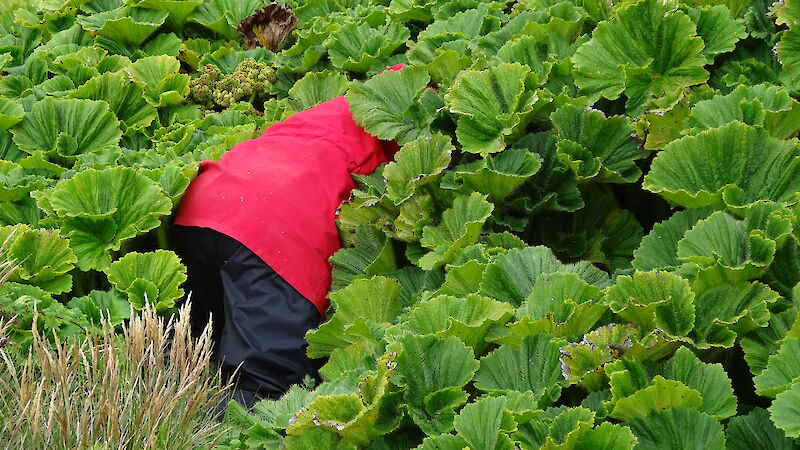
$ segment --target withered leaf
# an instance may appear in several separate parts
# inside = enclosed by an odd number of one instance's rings
[[[238,26],[237,31],[244,39],[245,48],[249,50],[259,47],[264,47],[272,51],[278,50],[297,25],[297,19],[289,4],[281,3],[273,3],[255,12],[241,21]]]

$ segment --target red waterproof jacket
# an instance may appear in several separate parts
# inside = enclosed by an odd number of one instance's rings
[[[331,268],[327,259],[340,248],[340,239],[335,223],[337,209],[355,186],[351,173],[370,174],[381,164],[390,160],[397,148],[393,142],[381,141],[365,132],[354,120],[344,97],[338,97],[272,125],[258,138],[240,143],[224,154],[219,162],[205,161],[201,163],[198,177],[192,181],[178,208],[175,224],[210,228],[235,239],[255,253],[324,314],[331,282]]]

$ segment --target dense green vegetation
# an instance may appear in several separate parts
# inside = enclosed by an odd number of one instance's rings
[[[300,0],[269,7],[261,0],[0,0],[0,223],[1,256],[20,265],[0,290],[0,316],[17,318],[8,336],[23,351],[31,344],[31,325],[64,338],[83,335],[106,315],[117,325],[147,304],[168,315],[181,297],[185,270],[168,243],[170,216],[203,159],[213,159],[290,115],[344,94],[358,123],[373,135],[401,144],[394,161],[357,180],[359,187],[337,216],[344,246],[331,260],[334,273],[331,319],[307,335],[311,357],[328,358],[321,386],[294,387],[283,400],[260,402],[252,416],[232,405],[221,447],[490,449],[533,448],[795,448],[800,436],[800,247],[798,230],[800,95],[800,4],[795,0],[772,4],[763,1],[587,0]],[[398,62],[407,64],[401,71],[379,73]]]

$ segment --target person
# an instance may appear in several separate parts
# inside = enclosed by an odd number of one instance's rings
[[[277,398],[308,375],[317,378],[317,364],[306,356],[305,333],[319,325],[324,318],[331,281],[331,268],[327,260],[341,245],[335,222],[337,209],[355,186],[352,174],[370,174],[381,164],[391,160],[398,147],[393,142],[380,140],[370,135],[355,123],[345,97],[339,97],[296,114],[269,127],[260,137],[240,143],[224,154],[218,162],[204,161],[178,207],[173,228],[176,251],[187,267],[186,292],[193,302],[191,319],[194,334],[199,334],[211,318],[215,360],[225,376],[236,375],[232,397],[248,408],[260,398]],[[386,70],[399,70],[400,64]]]

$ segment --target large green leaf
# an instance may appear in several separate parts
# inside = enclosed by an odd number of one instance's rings
[[[761,408],[756,408],[746,415],[733,417],[728,424],[726,432],[728,448],[734,450],[748,450],[754,447],[766,450],[791,450],[796,449],[796,445],[786,437],[783,431],[779,430],[771,420],[769,412]]]
[[[34,194],[41,208],[52,212],[61,224],[61,231],[70,238],[70,244],[78,259],[78,267],[82,270],[103,270],[111,264],[111,251],[118,251],[122,242],[159,226],[161,217],[170,214],[172,207],[170,200],[152,180],[130,168],[118,167],[99,171],[93,169],[81,171],[72,178],[60,181],[53,189]]]
[[[346,286],[358,277],[392,273],[397,269],[395,254],[392,242],[379,230],[369,225],[365,225],[355,230],[354,240],[356,245],[352,248],[343,248],[336,252],[329,260],[332,266],[333,283],[331,290],[335,291]]]
[[[0,130],[8,129],[21,121],[24,115],[24,110],[20,104],[4,97],[0,97]]]
[[[410,34],[409,30],[399,23],[392,23],[388,25],[374,28],[365,23],[359,25],[352,23],[347,23],[331,35],[325,45],[328,49],[329,56],[333,65],[338,68],[355,72],[366,72],[380,60],[389,56],[409,38]]]
[[[430,78],[424,70],[412,67],[406,67],[398,71],[387,71],[363,83],[352,83],[346,97],[355,121],[369,133],[383,139],[396,140],[398,144],[402,145],[421,136],[432,134],[429,128],[437,111],[442,105],[441,96],[426,88]]]
[[[523,148],[511,148],[497,155],[484,158],[468,164],[459,165],[454,168],[455,179],[462,183],[461,189],[465,191],[477,191],[488,195],[493,200],[502,201],[516,189],[539,170],[541,166],[541,159],[535,154]]]
[[[500,300],[519,306],[531,293],[538,277],[543,274],[562,273],[576,273],[582,280],[599,287],[605,287],[608,283],[608,274],[586,262],[574,264],[562,264],[548,248],[539,246],[512,250],[495,258],[486,268],[481,286],[481,293]]]
[[[143,253],[131,252],[111,264],[105,271],[111,284],[120,292],[127,294],[128,300],[135,308],[142,309],[147,305],[159,311],[166,312],[173,308],[176,300],[180,299],[185,292],[180,287],[186,279],[186,268],[181,263],[177,255],[171,251],[159,249],[153,252]]]
[[[460,339],[474,350],[476,354],[481,354],[488,344],[485,339],[489,329],[494,326],[502,325],[513,315],[513,308],[508,304],[475,294],[470,294],[463,298],[441,295],[428,300],[417,303],[411,311],[401,317],[398,325],[387,330],[387,335],[398,336],[404,333],[409,332],[423,335],[432,334],[442,339],[454,336]]]
[[[155,10],[133,7],[120,8],[79,17],[79,21],[83,27],[111,40],[134,46],[140,45],[157,29],[163,24],[169,15],[168,11]]]
[[[666,378],[679,381],[688,387],[696,390],[702,395],[702,404],[697,408],[719,420],[727,418],[736,414],[737,402],[730,380],[721,364],[710,364],[704,363],[699,359],[687,347],[680,347],[670,360],[666,362],[661,372]]]
[[[464,151],[486,155],[504,150],[507,145],[520,137],[524,130],[536,100],[533,95],[533,91],[526,89],[525,81],[529,71],[528,67],[518,64],[502,64],[482,71],[465,71],[461,72],[445,96],[447,106],[451,112],[458,115],[456,135]]]
[[[798,314],[797,309],[790,309],[777,314],[772,314],[766,327],[756,329],[739,342],[745,354],[744,357],[747,362],[751,372],[756,376],[761,373],[767,365],[768,359],[771,355],[777,353],[781,343],[797,320]]]
[[[719,450],[725,449],[725,438],[721,424],[710,416],[697,410],[678,408],[658,412],[626,422],[638,439],[638,448],[657,450],[682,450],[691,448],[696,449]]]
[[[606,117],[601,111],[578,104],[567,104],[556,110],[550,117],[559,139],[557,145],[559,154],[575,173],[579,181],[612,182],[620,183],[637,181],[641,173],[634,160],[643,158],[647,155],[646,151],[640,148],[639,142],[632,138],[632,129],[628,118],[620,116]]]
[[[574,59],[576,69],[575,80],[581,91],[594,100],[604,97],[612,100],[617,98],[624,92],[627,98],[627,110],[633,114],[640,114],[648,100],[659,97],[675,89],[705,82],[709,74],[704,68],[706,58],[703,53],[704,42],[697,34],[696,27],[688,15],[677,9],[677,2],[650,0],[644,0],[621,6],[611,20],[600,23],[592,34],[592,39],[577,50]]]
[[[12,261],[17,267],[11,274],[9,280],[28,284],[39,287],[53,294],[57,294],[70,291],[72,287],[72,276],[68,273],[74,268],[77,258],[69,245],[69,241],[61,237],[55,230],[37,230],[23,224],[13,226],[7,226],[0,228],[0,241],[3,245],[0,250],[3,260]]]
[[[657,193],[673,203],[696,209],[710,204],[719,207],[726,205],[745,206],[762,199],[791,203],[795,201],[800,188],[800,164],[797,145],[792,142],[779,140],[768,135],[767,131],[737,122],[733,122],[721,127],[710,129],[693,136],[689,136],[672,142],[653,161],[651,171],[645,176],[643,186],[646,190]]]
[[[800,383],[793,383],[789,389],[778,395],[772,405],[769,409],[771,418],[776,427],[784,431],[787,437],[795,438],[800,437],[800,406]]]
[[[684,128],[684,134],[696,134],[704,130],[721,126],[734,121],[738,121],[752,126],[765,128],[771,136],[781,139],[785,139],[795,134],[800,127],[796,124],[800,118],[800,104],[791,98],[785,89],[764,83],[756,86],[740,86],[726,95],[717,95],[710,99],[698,102],[693,108],[683,124]]]
[[[693,328],[695,316],[694,295],[687,280],[677,275],[667,272],[652,271],[654,272],[636,272],[631,276],[620,276],[616,278],[616,283],[607,290],[605,300],[612,310],[625,320],[638,325],[646,332],[657,328],[672,337],[679,337],[686,336]]]
[[[180,72],[180,62],[177,58],[165,55],[158,56],[149,56],[138,60],[125,70],[131,75],[133,79],[145,88],[145,100],[153,106],[160,107],[180,104],[189,93],[189,75]]]
[[[213,31],[231,40],[237,38],[237,27],[240,21],[250,15],[256,10],[268,4],[263,0],[207,0],[201,5],[189,16],[188,21],[196,22]]]
[[[371,278],[356,280],[346,287],[330,295],[335,311],[331,318],[317,329],[309,331],[305,336],[309,344],[307,352],[310,357],[317,358],[328,356],[334,349],[346,347],[355,342],[361,342],[373,348],[383,336],[383,328],[394,322],[402,306],[399,294],[401,287],[397,281],[381,276],[376,276]]]
[[[459,436],[463,437],[465,441],[470,444],[470,448],[491,449],[512,449],[514,446],[508,434],[516,430],[516,424],[511,413],[505,406],[507,401],[505,397],[488,397],[465,406],[455,419],[454,424]]]
[[[766,368],[758,375],[754,379],[756,389],[759,394],[764,396],[773,397],[787,389],[789,389],[793,383],[800,381],[800,361],[798,361],[797,355],[800,350],[800,339],[796,338],[787,338],[782,343],[777,353],[769,357]]]
[[[557,400],[561,393],[562,386],[566,385],[566,381],[560,371],[560,348],[565,342],[550,335],[529,336],[523,339],[518,347],[502,346],[480,360],[480,368],[475,376],[475,386],[483,391],[490,392],[512,390],[523,392],[531,390],[541,407],[549,406]]]
[[[699,220],[704,219],[711,213],[710,207],[703,209],[694,209],[676,212],[668,219],[655,225],[649,234],[643,238],[638,249],[634,251],[632,264],[635,269],[641,271],[656,270],[676,270],[682,264],[677,255],[678,244],[688,230],[692,229]]]
[[[33,105],[30,112],[25,116],[20,124],[11,130],[14,136],[14,142],[23,150],[32,153],[38,150],[44,150],[50,158],[58,162],[72,163],[78,155],[89,152],[97,152],[117,144],[122,134],[119,122],[106,102],[80,99],[59,99],[48,97]]]
[[[115,326],[122,323],[131,316],[131,304],[121,295],[114,291],[98,291],[94,290],[85,296],[72,298],[67,304],[68,307],[79,310],[94,324],[99,326],[104,322],[108,322]]]
[[[436,181],[444,170],[450,164],[451,154],[454,149],[449,137],[441,134],[435,134],[431,136],[422,136],[404,145],[394,156],[394,161],[390,162],[384,169],[383,176],[387,180],[386,195],[394,204],[398,205],[409,199],[420,186]]]
[[[490,215],[494,207],[484,196],[478,193],[474,193],[468,197],[459,195],[453,202],[453,206],[443,213],[441,222],[435,226],[426,226],[423,230],[420,244],[431,251],[420,258],[417,265],[427,270],[452,261],[459,250],[467,246],[476,243],[484,223]]]
[[[169,14],[166,20],[166,24],[172,29],[176,31],[180,31],[189,17],[196,8],[204,3],[204,0],[142,0],[136,3],[136,7],[165,11]]]
[[[393,383],[400,387],[405,388],[404,397],[408,404],[408,411],[415,423],[429,435],[452,431],[455,410],[466,402],[468,395],[462,390],[463,386],[471,380],[479,364],[474,358],[472,350],[455,337],[450,337],[445,341],[429,335],[425,336],[406,334],[397,343],[390,346],[391,350],[398,353],[396,373]]]
[[[289,96],[296,105],[294,109],[300,111],[311,108],[321,103],[332,99],[342,95],[346,92],[348,80],[346,76],[340,73],[331,71],[325,71],[323,72],[309,72],[297,81],[288,91]]]
[[[106,73],[91,79],[68,95],[68,97],[107,101],[113,112],[126,128],[140,129],[149,126],[157,117],[157,110],[144,100],[144,90],[140,85],[133,83],[121,73]]]
[[[756,328],[766,326],[770,315],[768,307],[780,298],[778,294],[761,283],[751,283],[744,282],[735,284],[721,284],[698,295],[695,300],[696,307],[695,338],[700,346],[719,346],[728,347],[732,346],[737,335],[746,333]]]

